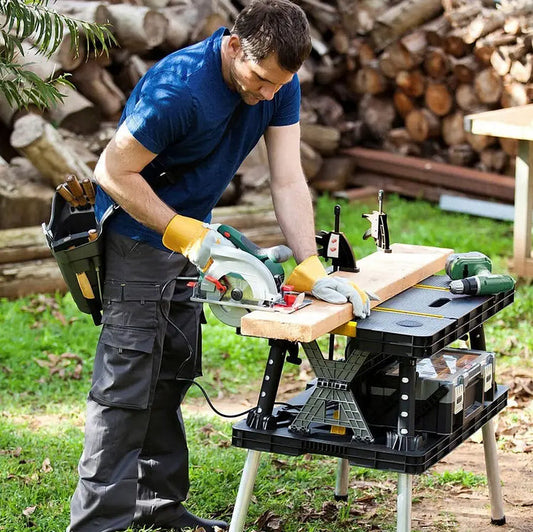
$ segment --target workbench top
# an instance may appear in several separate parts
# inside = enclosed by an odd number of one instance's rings
[[[528,105],[501,109],[468,115],[464,119],[464,126],[466,131],[476,134],[491,136],[533,141],[533,104]]]

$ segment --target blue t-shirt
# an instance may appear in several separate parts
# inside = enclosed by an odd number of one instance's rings
[[[282,126],[297,123],[299,119],[300,89],[297,76],[279,90],[271,101],[262,101],[252,106],[246,105],[237,92],[231,90],[224,81],[221,68],[221,40],[227,30],[220,28],[208,39],[170,54],[151,68],[135,87],[125,106],[120,123],[125,122],[131,134],[147,149],[159,155],[140,172],[149,183],[164,171],[180,165],[179,179],[173,184],[157,188],[156,192],[161,199],[179,213],[203,221],[210,221],[212,210],[242,162],[269,126]],[[164,250],[160,235],[137,222],[121,209],[107,223],[109,228],[133,239],[143,241]],[[98,220],[114,201],[99,187],[97,194],[95,210]]]

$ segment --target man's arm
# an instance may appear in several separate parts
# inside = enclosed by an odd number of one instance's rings
[[[301,262],[308,257],[317,254],[315,238],[314,216],[311,198],[301,164],[300,153],[300,128],[299,123],[287,126],[269,127],[265,133],[265,138],[271,175],[271,188],[274,207],[277,219],[297,262]]]
[[[97,182],[125,211],[142,224],[162,234],[169,223],[176,213],[159,198],[139,172],[157,156],[148,150],[131,135],[125,124],[122,124],[99,158],[94,174]]]

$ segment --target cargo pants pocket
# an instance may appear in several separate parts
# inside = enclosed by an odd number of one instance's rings
[[[93,374],[93,381],[90,393],[91,398],[100,404],[119,407],[137,409],[146,409],[149,404],[154,360],[153,352],[156,335],[156,330],[118,326],[104,325],[97,348]]]

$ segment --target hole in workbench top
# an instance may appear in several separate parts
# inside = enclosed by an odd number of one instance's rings
[[[451,301],[451,298],[440,298],[438,299],[429,305],[431,307],[441,307]]]
[[[419,327],[423,325],[422,323],[414,320],[404,320],[396,322],[398,323],[396,324],[399,325],[403,327]]]

